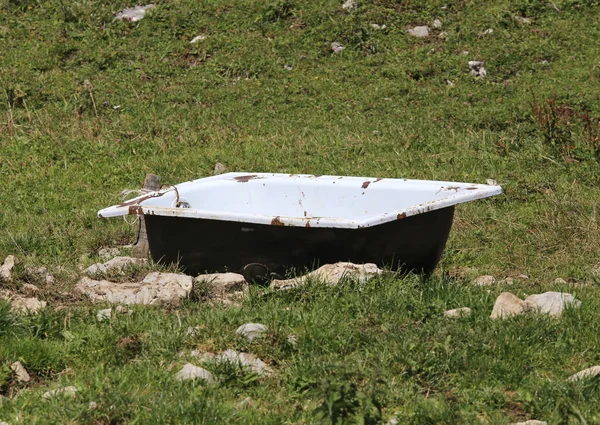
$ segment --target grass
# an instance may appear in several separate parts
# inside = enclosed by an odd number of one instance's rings
[[[15,253],[21,260],[13,290],[28,281],[25,266],[65,267],[52,285],[40,285],[51,308],[37,316],[14,316],[0,305],[0,409],[0,419],[13,423],[304,423],[345,421],[371,423],[397,416],[400,423],[507,423],[528,417],[560,423],[600,423],[598,380],[575,386],[564,379],[572,373],[598,363],[598,280],[593,271],[600,251],[598,235],[600,93],[599,2],[590,0],[541,1],[509,0],[482,2],[363,1],[351,12],[335,1],[161,1],[138,23],[113,21],[113,13],[131,4],[123,2],[0,0],[0,242],[0,257]],[[318,284],[279,295],[258,288],[240,308],[221,308],[190,302],[175,310],[141,308],[99,324],[94,316],[97,309],[69,295],[81,267],[96,262],[99,249],[133,242],[135,227],[119,220],[97,221],[95,211],[118,201],[123,188],[139,188],[146,172],[158,173],[167,184],[210,175],[217,160],[233,171],[308,173],[484,182],[490,177],[503,186],[505,195],[459,207],[443,260],[433,278],[385,277],[363,286],[348,284],[333,289]],[[184,362],[177,353],[199,347],[216,351],[232,348],[254,352],[278,371],[267,379],[230,368],[212,370],[221,380],[216,386],[176,382],[172,376]],[[574,293],[584,304],[556,320],[531,315],[497,323],[488,319],[495,297],[505,289],[521,296],[553,289]],[[509,287],[471,288],[468,278],[485,272],[501,277],[526,273],[532,278]],[[265,340],[250,345],[234,336],[236,327],[251,320],[265,323],[271,329]],[[63,384],[80,388],[76,398],[40,402],[42,393]],[[406,35],[407,27],[432,23],[438,17],[444,25],[423,40]],[[19,359],[35,379],[26,386],[15,383],[8,366]],[[474,310],[472,317],[451,321],[440,316],[445,309],[468,305]],[[485,60],[488,79],[473,81],[466,63],[470,60]],[[557,276],[583,285],[576,288],[552,283]],[[185,337],[187,326],[202,326],[199,335]],[[329,50],[334,40],[347,47],[338,55]],[[299,336],[296,347],[286,342],[289,332]],[[188,42],[202,32],[208,38],[193,45]],[[245,408],[237,406],[246,396],[253,400]],[[532,18],[532,24],[520,23],[515,16]]]

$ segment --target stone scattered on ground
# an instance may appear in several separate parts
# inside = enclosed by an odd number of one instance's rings
[[[252,354],[248,353],[238,352],[232,349],[229,349],[214,358],[219,361],[223,361],[232,363],[236,363],[244,367],[247,367],[251,370],[259,375],[263,375],[272,373],[272,370],[260,359],[256,356]]]
[[[447,31],[443,31],[438,34],[438,38],[442,39],[446,39],[448,36],[449,35]]]
[[[129,310],[127,306],[123,306],[119,305],[120,306],[116,306],[115,310],[117,313],[124,314],[132,314],[133,312],[133,310]]]
[[[188,296],[192,286],[192,278],[186,275],[173,273],[154,272],[147,275],[143,282],[116,283],[105,280],[95,280],[88,277],[83,277],[77,284],[75,288],[82,293],[86,295],[93,301],[127,305],[138,304],[177,303]]]
[[[442,23],[441,20],[437,19],[436,18],[433,22],[433,27],[437,29],[441,28],[442,27]]]
[[[470,316],[471,314],[471,309],[468,307],[461,307],[463,308],[459,308],[448,310],[444,312],[444,316],[452,318]]]
[[[4,282],[8,283],[12,282],[13,278],[13,273],[14,267],[17,261],[16,257],[13,255],[9,255],[4,259],[3,263],[0,267],[0,282]]]
[[[14,311],[27,314],[33,314],[37,313],[41,309],[46,307],[47,305],[46,301],[41,301],[35,297],[23,297],[19,295],[13,295],[7,298],[10,300],[12,310]],[[0,299],[4,298],[1,294]]]
[[[198,335],[201,329],[201,326],[198,326],[192,327],[191,326],[187,328],[186,332],[185,337],[192,337]]]
[[[98,310],[97,314],[96,316],[98,321],[102,321],[109,320],[111,319],[112,311],[112,310],[113,309],[110,308],[106,309]]]
[[[175,378],[179,381],[201,379],[209,383],[215,382],[214,376],[207,370],[201,367],[196,366],[190,363],[186,363],[183,367],[176,375]]]
[[[498,296],[496,300],[490,317],[493,319],[505,319],[517,315],[523,314],[526,310],[526,306],[524,302],[516,296],[511,293],[507,292],[503,292]]]
[[[333,53],[338,53],[342,52],[345,48],[341,43],[337,42],[332,42],[330,47]]]
[[[428,26],[417,26],[413,28],[412,28],[407,31],[409,35],[411,35],[417,37],[425,37],[429,36],[429,30]]]
[[[101,259],[105,260],[109,260],[115,257],[117,257],[121,255],[120,249],[115,247],[111,247],[107,248],[103,248],[98,251],[98,255]]]
[[[130,8],[126,8],[118,12],[115,16],[115,20],[124,20],[132,22],[137,22],[144,18],[146,11],[155,8],[155,4],[147,4],[149,5],[137,6]]]
[[[69,386],[61,388],[60,388],[53,390],[48,391],[43,394],[42,397],[43,399],[47,400],[60,395],[72,397],[73,396],[78,392],[77,388],[73,386]]]
[[[347,0],[342,4],[342,8],[345,9],[352,10],[350,9],[355,9],[358,5],[358,4],[357,0]]]
[[[265,325],[258,323],[246,323],[237,328],[236,334],[246,337],[250,342],[257,338],[262,336],[268,329]]]
[[[493,33],[493,29],[492,28],[488,28],[490,29],[487,29],[481,33],[481,37],[482,36],[488,35]]]
[[[241,274],[228,272],[230,273],[220,273],[199,275],[194,280],[194,287],[197,296],[201,298],[205,297],[216,300],[227,301],[238,301],[243,298],[249,287],[249,285]]]
[[[550,291],[545,293],[530,295],[524,301],[509,292],[505,292],[499,295],[495,302],[491,316],[492,319],[505,318],[530,312],[535,312],[549,315],[553,317],[557,317],[561,316],[565,308],[570,307],[568,306],[577,308],[581,305],[581,301],[577,300],[570,294]]]
[[[508,277],[506,278],[499,281],[498,280],[498,284],[513,285],[514,283],[514,278],[510,277]]]
[[[524,301],[525,304],[528,311],[533,311],[549,315],[555,317],[561,316],[565,308],[572,307],[577,308],[581,306],[581,301],[575,299],[574,296],[568,293],[550,291],[541,294],[529,295]]]
[[[373,263],[360,264],[362,265],[346,262],[337,262],[339,263],[325,265],[301,277],[284,280],[280,280],[276,279],[272,281],[270,287],[277,290],[291,289],[303,285],[309,279],[314,279],[322,281],[329,285],[337,285],[343,278],[354,279],[361,283],[364,283],[383,272]]]
[[[297,344],[297,336],[293,334],[289,334],[287,339],[288,343],[292,345],[292,346],[296,346]]]
[[[520,16],[516,15],[515,14],[514,19],[518,22],[524,24],[530,24],[532,23],[532,19],[530,18]]]
[[[88,408],[89,410],[93,410],[97,408],[98,405],[97,404],[95,401],[90,401],[88,404]]]
[[[487,72],[485,68],[485,62],[481,61],[468,61],[468,65],[470,69],[471,74],[474,78],[478,77],[482,79],[486,77],[487,73]]]
[[[547,425],[547,422],[543,421],[535,420],[528,420],[524,422],[511,423],[510,425]]]
[[[385,25],[381,25],[374,23],[372,23],[371,26],[373,29],[378,30],[382,30],[387,28],[387,26]]]
[[[561,278],[557,278],[554,280],[554,284],[559,285],[565,285],[569,283],[565,280],[566,279]]]
[[[142,258],[126,257],[115,257],[104,263],[97,263],[90,266],[85,270],[85,274],[91,277],[93,277],[98,274],[112,272],[120,272],[129,267],[147,264],[147,259]]]
[[[575,382],[591,378],[600,375],[600,366],[594,366],[589,368],[588,368],[577,373],[573,375],[568,378],[568,381],[573,382]]]
[[[35,293],[39,292],[40,289],[36,285],[27,283],[25,283],[21,288],[23,292],[28,293]]]
[[[207,36],[203,34],[201,34],[191,39],[190,44],[194,44],[200,41],[207,39]],[[222,173],[217,173],[220,174]],[[219,164],[218,162],[217,164]],[[221,163],[220,165],[222,165]]]
[[[493,285],[496,281],[495,277],[490,275],[483,275],[478,277],[472,282],[476,285],[481,286],[489,286]]]
[[[15,374],[17,381],[23,383],[28,382],[32,379],[31,378],[27,371],[21,363],[20,361],[15,361],[17,362],[12,363],[10,367]]]
[[[26,266],[25,270],[28,275],[34,278],[38,283],[52,284],[55,280],[53,275],[49,273],[47,267],[43,266],[38,267]]]
[[[223,174],[229,171],[227,167],[221,163],[217,162],[214,167],[213,174],[214,175],[218,175]]]

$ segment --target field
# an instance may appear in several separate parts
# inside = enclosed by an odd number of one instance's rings
[[[600,378],[572,384],[567,377],[600,361],[600,3],[592,0],[405,1],[359,0],[355,8],[342,8],[342,1],[257,0],[159,0],[139,22],[113,20],[116,12],[131,5],[122,1],[0,0],[0,260],[12,253],[19,259],[13,282],[0,288],[20,292],[25,284],[37,284],[48,307],[35,315],[17,315],[0,300],[0,419],[10,424],[289,423],[385,423],[394,417],[401,424],[507,424],[534,418],[553,424],[600,424]],[[147,172],[161,175],[163,183],[172,184],[212,174],[217,161],[233,171],[373,176],[484,183],[493,178],[503,187],[504,195],[458,207],[452,232],[439,267],[431,277],[387,275],[362,284],[350,281],[332,288],[317,282],[283,293],[254,285],[242,305],[229,307],[188,300],[176,308],[141,307],[99,323],[96,310],[110,306],[92,304],[72,291],[84,268],[97,261],[100,249],[134,243],[137,226],[119,219],[97,220],[96,210],[120,202],[122,189],[139,189]],[[206,365],[218,378],[217,384],[175,381],[175,373],[191,359],[178,354],[195,349],[217,352],[230,348],[256,354],[275,371],[267,377],[221,364]],[[506,290],[520,297],[552,290],[572,293],[583,304],[555,319],[535,313],[498,321],[489,318],[496,297]],[[234,333],[245,322],[262,322],[270,328],[264,338],[249,342]],[[530,278],[480,288],[471,281],[484,273],[500,279],[526,274]],[[45,391],[71,385],[79,388],[76,396],[41,400]],[[27,384],[16,383],[9,365],[19,360],[34,378]],[[52,284],[39,283],[27,269],[45,265],[57,277]],[[445,309],[470,306],[472,316],[451,320],[443,316]],[[485,61],[487,77],[471,76],[468,61]],[[419,38],[406,32],[417,25],[429,25],[429,37]],[[332,53],[333,41],[345,47]]]

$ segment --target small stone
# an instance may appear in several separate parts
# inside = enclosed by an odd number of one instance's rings
[[[113,248],[103,248],[98,251],[98,257],[99,257],[104,260],[110,260],[110,259],[115,257],[120,256],[120,252],[119,248],[111,247]]]
[[[334,53],[339,53],[341,52],[346,48],[338,42],[332,42],[331,45],[331,49],[333,52]]]
[[[448,310],[443,313],[445,317],[455,318],[459,317],[463,317],[470,316],[471,314],[471,309],[467,307],[461,307],[463,308],[459,308]]]
[[[425,37],[429,36],[429,28],[426,26],[417,26],[413,28],[408,30],[408,34],[417,37]]]
[[[449,35],[447,31],[443,31],[438,34],[438,38],[442,39],[446,39],[448,36]]]
[[[24,285],[23,283],[22,289],[24,292],[31,293],[39,292],[40,289],[35,285],[27,283],[25,283]]]
[[[489,185],[496,186],[498,184],[496,180],[494,179],[487,179],[486,184]]]
[[[381,25],[373,23],[372,25],[371,23],[371,27],[376,30],[382,30],[387,28],[387,26],[385,25]]]
[[[11,302],[12,310],[19,311],[23,313],[37,313],[41,309],[46,307],[47,305],[46,301],[41,301],[34,297],[28,298],[18,296],[13,298]]]
[[[581,301],[575,299],[572,294],[549,291],[542,294],[537,294],[529,296],[524,300],[527,309],[530,310],[536,311],[542,314],[547,314],[554,317],[559,317],[568,306],[576,308],[580,307]]]
[[[0,421],[0,425],[11,425],[9,424],[8,423],[4,421]]]
[[[386,425],[398,425],[399,423],[399,422],[396,418],[392,418],[387,421]]]
[[[92,265],[85,270],[85,274],[92,277],[98,274],[112,272],[120,272],[129,267],[137,265],[142,265],[147,264],[147,259],[142,258],[124,257],[115,257],[110,260],[104,263],[97,263]]]
[[[547,425],[547,422],[543,421],[535,420],[528,420],[524,422],[513,423],[509,425]]]
[[[131,314],[134,312],[131,310],[129,310],[127,306],[123,306],[119,305],[120,306],[116,306],[115,310],[117,313],[124,314]]]
[[[236,330],[236,334],[246,337],[250,341],[262,336],[263,333],[267,332],[268,328],[264,325],[259,323],[247,323],[242,325]]]
[[[112,309],[110,308],[107,309],[99,310],[96,315],[97,319],[99,322],[111,319]]]
[[[91,410],[92,410],[96,409],[98,405],[97,404],[96,402],[92,401],[90,401],[88,405],[88,409]]]
[[[149,285],[156,285],[160,287],[169,287],[171,286],[180,287],[187,291],[191,291],[193,284],[193,278],[190,276],[184,274],[178,273],[151,272],[143,279],[142,284]]]
[[[498,284],[513,285],[514,283],[514,278],[510,277],[506,277],[508,278],[503,279],[498,282]]]
[[[207,39],[207,36],[202,34],[193,38],[190,42],[190,44],[193,44],[203,40]]]
[[[559,285],[565,285],[569,283],[565,280],[566,279],[561,278],[557,278],[554,280],[554,284]]]
[[[193,337],[199,334],[201,330],[201,327],[199,326],[191,327],[191,326],[187,328],[186,332],[185,337]]]
[[[60,395],[72,397],[73,396],[78,392],[77,388],[73,386],[69,386],[67,387],[61,388],[45,392],[42,396],[43,399],[47,400]]]
[[[133,22],[137,22],[144,18],[146,11],[155,8],[155,4],[150,4],[142,6],[137,6],[130,8],[126,8],[118,12],[115,16],[114,20],[123,20]]]
[[[588,368],[577,373],[568,378],[568,381],[573,382],[584,380],[600,375],[600,366],[594,366],[589,368]]]
[[[494,29],[490,28],[486,30],[481,33],[482,36],[488,35],[493,33],[493,30]]]
[[[175,378],[179,381],[201,379],[209,383],[215,382],[215,378],[210,372],[205,369],[201,367],[196,366],[190,363],[188,363],[176,374]]]
[[[507,292],[502,292],[497,298],[494,305],[493,310],[491,314],[491,319],[505,319],[513,316],[518,315],[524,314],[526,310],[526,303],[511,293]]]
[[[480,78],[482,79],[486,77],[487,73],[486,69],[485,68],[485,62],[479,61],[468,61],[468,65],[471,71],[471,75],[475,78],[479,77]]]
[[[13,279],[13,270],[15,265],[17,261],[15,255],[8,255],[4,260],[3,264],[0,267],[0,282],[5,282],[10,283]]]
[[[433,27],[437,29],[441,28],[442,27],[442,23],[441,20],[437,19],[436,18],[433,22]]]
[[[221,163],[217,162],[214,167],[213,174],[214,175],[219,175],[228,172],[228,168],[224,165]]]
[[[447,80],[446,82],[449,87],[454,87],[455,85],[451,80]]]
[[[20,382],[28,382],[32,379],[28,373],[22,364],[18,361],[16,361],[10,366],[14,373],[15,373],[17,381]]]
[[[532,19],[530,18],[523,17],[516,15],[515,14],[514,19],[518,22],[524,24],[530,24],[532,23]]]
[[[477,277],[473,282],[475,285],[480,286],[489,286],[493,285],[496,281],[495,277],[490,275],[484,275]]]
[[[291,65],[285,64],[284,67],[284,69],[288,71],[292,71],[293,70],[293,66]]]
[[[291,335],[288,335],[287,340],[290,345],[295,346],[297,345],[297,336],[293,334],[289,334]]]
[[[358,4],[357,0],[347,0],[342,4],[342,8],[345,9],[349,10],[354,9],[358,6]]]
[[[260,359],[253,354],[245,353],[239,353],[234,350],[230,349],[225,351],[219,356],[215,359],[222,361],[226,361],[232,363],[236,363],[242,366],[248,367],[259,375],[268,374],[273,371]]]

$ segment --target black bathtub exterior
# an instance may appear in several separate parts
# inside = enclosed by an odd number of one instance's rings
[[[144,215],[152,259],[156,262],[179,265],[189,274],[230,271],[241,273],[249,280],[261,281],[273,276],[283,276],[289,268],[301,272],[325,264],[346,261],[357,263],[374,263],[379,266],[401,271],[414,271],[422,273],[431,273],[439,262],[453,222],[454,206],[410,216],[399,216],[397,220],[370,227],[354,229],[283,226],[276,222],[272,225],[154,215]]]

